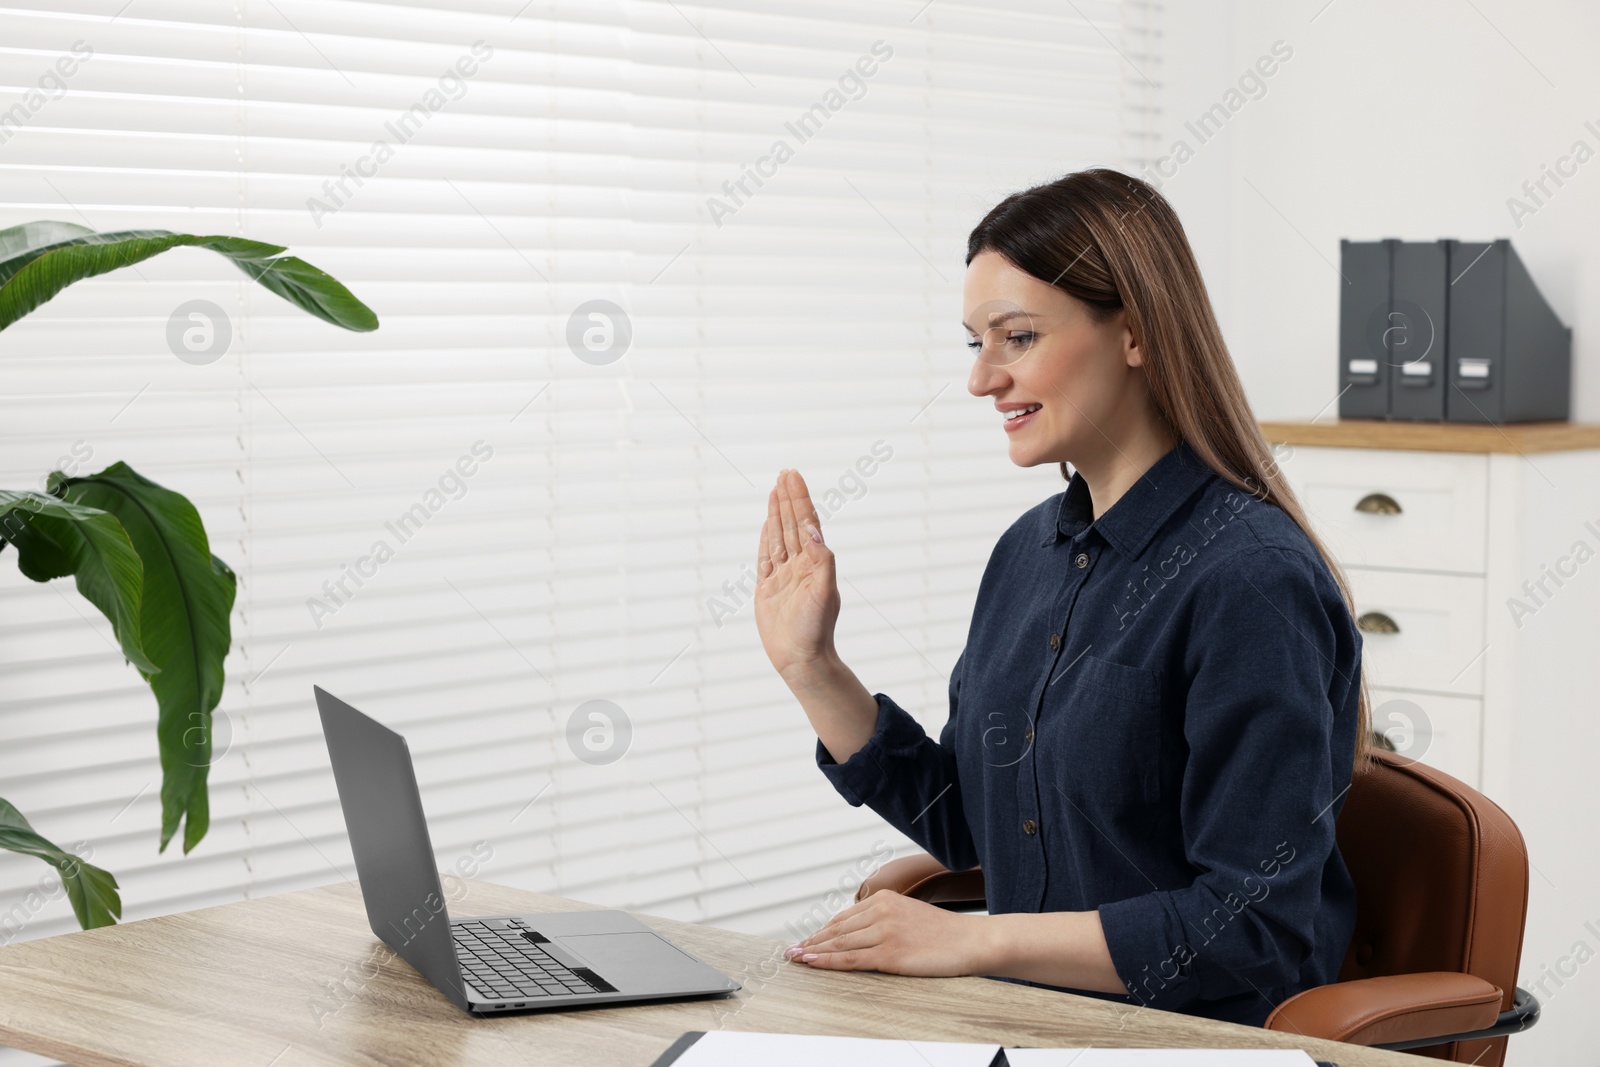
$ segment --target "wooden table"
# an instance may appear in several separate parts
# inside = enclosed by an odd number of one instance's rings
[[[744,984],[735,997],[480,1018],[460,1012],[370,934],[356,884],[345,883],[44,939],[0,948],[0,1042],[88,1067],[149,1064],[260,1067],[316,1065],[647,1065],[684,1030],[733,1029],[1051,1046],[1297,1047],[1346,1067],[1419,1064],[1418,1057],[1315,1040],[980,978],[924,979],[865,972],[818,971],[782,958],[783,942],[640,914],[639,919]],[[594,906],[481,882],[452,882],[467,888],[449,903],[453,915],[576,910]]]

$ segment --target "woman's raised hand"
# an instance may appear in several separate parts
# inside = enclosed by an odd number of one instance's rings
[[[833,636],[840,605],[833,552],[822,542],[821,524],[799,471],[782,470],[769,497],[768,514],[761,530],[757,569],[758,582],[754,599],[757,626],[765,650],[777,671],[787,679],[791,668],[801,669],[815,665],[834,653]]]

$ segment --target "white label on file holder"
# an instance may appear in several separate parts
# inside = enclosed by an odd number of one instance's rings
[[[1402,374],[1410,376],[1427,376],[1431,374],[1431,363],[1422,361],[1407,363],[1402,365]]]
[[[1348,361],[1348,371],[1352,374],[1377,374],[1377,361],[1373,359],[1353,359]]]
[[[1490,369],[1490,361],[1486,359],[1474,359],[1464,358],[1458,361],[1458,375],[1463,378],[1488,378]]]

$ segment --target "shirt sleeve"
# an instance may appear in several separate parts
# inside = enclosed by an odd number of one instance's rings
[[[1270,992],[1296,983],[1313,944],[1325,864],[1335,847],[1336,801],[1349,786],[1351,744],[1336,742],[1336,730],[1355,734],[1350,716],[1334,716],[1352,685],[1358,684],[1360,638],[1331,579],[1322,586],[1307,559],[1266,545],[1246,552],[1210,574],[1197,586],[1184,668],[1189,681],[1183,730],[1190,751],[1178,800],[1187,860],[1200,873],[1188,887],[1103,904],[1097,909],[1114,966],[1137,1002],[1176,1011],[1191,1000]]]
[[[922,726],[891,698],[881,693],[874,694],[878,709],[875,731],[863,747],[838,764],[819,739],[816,746],[816,761],[823,774],[851,806],[866,805],[951,870],[967,870],[980,863],[964,810],[952,743],[964,650],[956,661],[949,688],[950,714],[939,743],[928,737]]]

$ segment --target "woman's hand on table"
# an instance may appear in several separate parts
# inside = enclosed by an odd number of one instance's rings
[[[786,957],[816,968],[842,970],[868,970],[922,977],[945,977],[987,974],[989,949],[985,916],[955,912],[882,888],[833,917],[816,932],[785,951]]]

